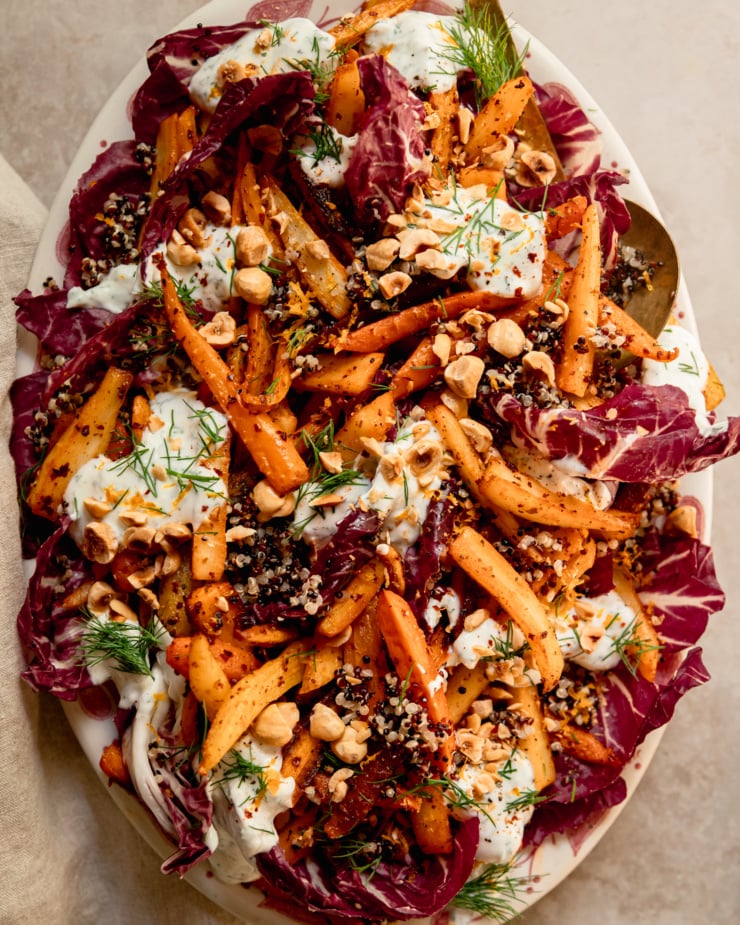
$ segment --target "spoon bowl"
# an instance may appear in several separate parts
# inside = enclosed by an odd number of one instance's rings
[[[632,219],[630,230],[621,237],[622,245],[639,252],[654,269],[649,285],[636,287],[625,302],[625,310],[646,330],[656,338],[666,325],[672,313],[680,278],[679,262],[675,246],[663,224],[649,211],[635,202],[624,200]]]

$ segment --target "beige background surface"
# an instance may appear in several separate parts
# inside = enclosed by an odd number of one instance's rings
[[[738,152],[740,145],[737,93],[740,83],[740,6],[727,0],[623,0],[609,3],[590,0],[509,0],[508,9],[562,59],[595,96],[635,156],[676,239],[707,352],[728,388],[724,414],[740,414],[740,370],[737,359],[740,325]],[[713,681],[683,700],[639,789],[605,839],[567,881],[523,916],[524,925],[627,925],[729,925],[740,920],[740,769],[738,658],[740,654],[740,561],[737,551],[740,460],[721,463],[715,470],[714,541],[718,574],[729,596],[726,611],[714,619],[703,643]],[[236,922],[179,881],[159,877],[157,858],[119,816],[85,762],[56,703],[20,691],[8,681],[2,695],[14,698],[0,719],[0,922],[4,923],[177,925]],[[151,40],[198,6],[197,0],[0,0],[4,35],[0,57],[0,151],[47,207],[92,117]],[[18,227],[0,226],[4,279],[20,273],[44,212],[29,198],[24,203],[26,221]],[[13,545],[2,544],[0,598],[11,605],[21,592]],[[2,664],[15,672],[15,655],[5,650]],[[6,497],[2,513],[9,531],[13,514]],[[10,179],[0,175],[0,197],[7,199]],[[10,324],[7,307],[2,319],[7,347]],[[6,625],[1,639],[12,646],[13,633]]]

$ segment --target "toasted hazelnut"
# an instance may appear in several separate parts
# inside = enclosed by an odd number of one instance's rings
[[[113,617],[121,620],[125,620],[133,622],[138,622],[138,617],[134,610],[125,602],[117,598],[112,598],[109,604],[109,610]]]
[[[520,169],[517,173],[517,179],[522,185],[529,186],[547,185],[555,178],[557,171],[556,163],[552,156],[546,152],[534,150],[522,152],[519,157],[520,163]]]
[[[438,250],[430,249],[426,249],[416,254],[415,259],[417,266],[421,269],[441,279],[450,279],[458,271],[455,263]]]
[[[365,256],[368,268],[374,271],[382,271],[387,269],[391,264],[398,254],[401,246],[400,241],[395,238],[388,237],[382,239],[367,246]]]
[[[481,358],[473,355],[467,355],[455,359],[445,368],[444,375],[445,382],[452,391],[460,397],[470,399],[476,396],[478,386],[485,369],[485,364]]]
[[[303,255],[308,261],[323,262],[329,261],[331,257],[331,252],[329,247],[325,240],[321,239],[315,239],[306,243],[303,249]]]
[[[343,463],[342,454],[338,451],[321,451],[318,455],[323,468],[328,472],[332,474],[336,474],[342,471]]]
[[[468,400],[461,397],[449,389],[443,389],[439,396],[443,405],[453,412],[458,419],[465,418],[468,414]]]
[[[87,596],[87,606],[90,611],[96,614],[101,613],[108,609],[110,602],[116,597],[118,592],[109,584],[103,581],[95,581],[89,588]]]
[[[262,228],[256,225],[249,225],[238,232],[236,240],[236,254],[237,264],[241,267],[255,267],[267,260],[271,253],[271,246],[268,236]]]
[[[339,758],[347,764],[358,764],[366,757],[368,749],[365,741],[360,741],[360,735],[356,729],[351,725],[345,728],[342,735],[339,739],[332,742],[330,746],[333,753]]]
[[[484,608],[478,608],[465,617],[463,625],[466,632],[470,632],[476,629],[484,623],[490,616],[489,611]]]
[[[546,353],[542,351],[529,351],[522,359],[522,366],[525,372],[544,381],[554,388],[556,380],[555,369],[552,358]]]
[[[250,266],[238,270],[234,277],[233,285],[237,294],[246,301],[259,305],[265,304],[272,293],[273,287],[272,280],[269,274],[258,266]]]
[[[288,516],[295,507],[295,497],[292,492],[285,496],[279,495],[265,478],[253,487],[253,499],[261,514],[268,518],[276,516]]]
[[[252,724],[251,729],[252,734],[263,743],[282,747],[292,740],[294,729],[300,717],[297,705],[291,702],[276,702],[267,706],[257,717]]]
[[[503,170],[510,161],[514,153],[514,143],[512,139],[507,136],[500,136],[495,142],[486,146],[482,150],[480,159],[482,166],[498,170]]]
[[[484,740],[479,734],[465,729],[458,729],[455,735],[458,750],[471,762],[477,764],[481,761],[483,752]]]
[[[131,527],[126,529],[123,534],[121,544],[124,548],[145,554],[150,553],[154,544],[154,539],[156,532],[154,528],[150,526],[142,526],[140,527]]]
[[[512,319],[499,319],[490,325],[487,332],[488,343],[491,348],[506,358],[513,358],[520,355],[524,351],[527,341],[523,329]]]
[[[160,570],[162,577],[166,577],[175,573],[180,567],[182,563],[182,554],[178,551],[168,551],[162,559],[161,568]]]
[[[671,533],[681,533],[695,539],[698,538],[697,510],[693,505],[678,505],[678,507],[670,513],[666,519],[666,532]]]
[[[437,356],[440,361],[440,365],[445,366],[448,362],[450,357],[452,346],[452,341],[449,335],[441,332],[436,334],[433,341],[432,352]]]
[[[378,283],[379,289],[384,298],[389,300],[401,294],[411,285],[412,279],[408,274],[401,271],[394,271],[385,274],[379,278]]]
[[[467,417],[460,419],[460,424],[461,428],[470,441],[475,450],[481,455],[485,455],[491,448],[493,441],[493,437],[491,432],[486,426],[475,420]]]
[[[406,451],[405,458],[413,475],[418,478],[427,471],[437,472],[443,462],[444,452],[442,446],[437,440],[429,438],[423,438],[418,440]]]
[[[227,226],[231,224],[232,215],[230,202],[226,197],[221,194],[214,191],[208,191],[200,202],[203,210],[209,219],[215,224],[223,226]]]
[[[439,247],[440,243],[440,238],[434,231],[424,228],[409,228],[399,231],[397,237],[400,242],[399,259],[408,260],[414,257],[418,252],[426,249]]]
[[[129,583],[134,590],[145,588],[152,584],[158,576],[156,567],[152,564],[127,575],[127,579]]]
[[[84,528],[83,541],[81,547],[84,556],[91,561],[101,564],[109,564],[115,556],[118,549],[118,540],[114,530],[110,525],[104,522],[91,522]]]
[[[138,590],[137,593],[140,599],[153,611],[159,611],[159,600],[155,593],[150,588],[145,587]]]
[[[132,526],[142,526],[146,524],[149,516],[143,511],[133,510],[129,511],[123,510],[118,515],[118,519],[120,523],[127,527]]]
[[[340,802],[346,797],[348,790],[348,786],[347,781],[354,775],[354,771],[349,768],[339,768],[330,776],[327,786],[333,802]]]
[[[206,342],[215,347],[222,347],[230,345],[234,342],[236,335],[236,321],[230,313],[225,311],[219,311],[214,315],[212,319],[198,329],[198,333]]]
[[[337,713],[325,704],[319,702],[314,705],[309,720],[309,732],[315,738],[323,741],[332,742],[341,738],[346,728],[344,723]]]
[[[192,266],[200,263],[200,256],[195,248],[187,242],[179,231],[174,229],[166,246],[166,255],[176,266]]]
[[[166,551],[171,551],[192,537],[192,532],[188,524],[181,522],[171,522],[164,525],[157,530],[154,537],[154,543],[160,546]]]
[[[187,243],[198,249],[204,247],[210,239],[204,234],[207,227],[207,219],[203,212],[195,208],[191,208],[187,210],[178,223],[177,228]]]
[[[112,505],[109,503],[93,497],[88,497],[83,500],[83,505],[92,518],[101,519],[112,510]]]
[[[474,113],[466,106],[460,106],[457,115],[459,141],[463,145],[467,144],[470,136],[470,131],[474,118]]]
[[[546,300],[543,307],[545,311],[554,316],[554,320],[549,323],[551,327],[559,326],[565,323],[569,314],[569,306],[563,299]]]

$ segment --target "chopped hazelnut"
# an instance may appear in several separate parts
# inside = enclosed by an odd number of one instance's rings
[[[273,286],[271,277],[267,272],[256,266],[239,269],[234,278],[234,289],[239,296],[248,302],[259,305],[265,304],[272,293]]]
[[[249,225],[239,231],[236,240],[236,254],[237,264],[241,267],[255,267],[264,262],[270,257],[271,247],[268,236],[262,228],[256,225]]]
[[[219,311],[214,315],[212,319],[198,329],[198,332],[203,339],[212,346],[217,347],[222,347],[230,345],[234,342],[236,335],[236,321],[230,313],[225,311]]]
[[[401,271],[395,271],[383,275],[379,278],[378,283],[380,291],[384,298],[389,300],[403,293],[411,284],[412,280],[409,275]]]
[[[203,210],[209,219],[215,224],[226,226],[230,225],[232,216],[230,201],[224,196],[214,191],[208,191],[200,202]]]
[[[471,399],[476,396],[478,386],[485,368],[483,360],[479,357],[471,355],[456,358],[445,368],[444,375],[445,382],[452,391],[461,398]]]

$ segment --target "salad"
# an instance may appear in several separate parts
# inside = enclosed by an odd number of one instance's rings
[[[242,23],[168,34],[148,51],[150,75],[131,102],[132,139],[110,144],[80,180],[70,203],[65,277],[17,297],[18,319],[40,342],[38,369],[15,383],[13,447],[21,493],[25,552],[36,563],[18,623],[30,685],[69,701],[107,692],[115,705],[116,734],[99,758],[106,776],[141,801],[172,845],[166,874],[208,864],[219,880],[258,887],[266,904],[296,919],[506,918],[526,857],[555,832],[574,838],[627,795],[622,772],[646,734],[668,721],[680,696],[708,678],[695,642],[723,602],[695,500],[681,495],[678,480],[738,451],[740,423],[716,417],[723,389],[694,336],[672,322],[656,339],[633,324],[626,309],[634,286],[650,286],[651,258],[619,244],[630,218],[619,192],[627,178],[600,163],[598,134],[566,87],[532,84],[496,22],[477,9],[420,11],[402,2],[380,2],[349,19],[313,23],[294,9],[257,6]],[[532,108],[544,118],[552,147],[530,131]]]

